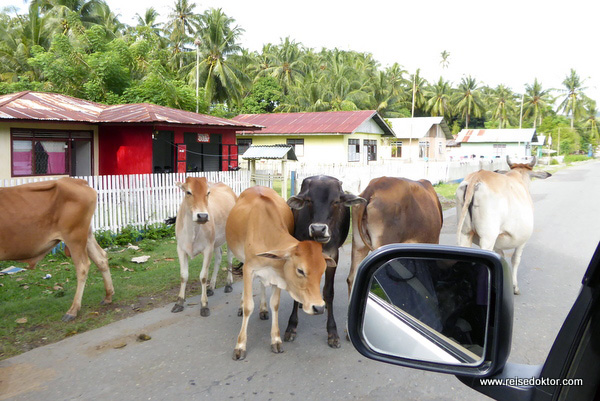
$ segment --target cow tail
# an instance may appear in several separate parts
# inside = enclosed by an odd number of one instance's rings
[[[479,181],[476,177],[475,179],[468,183],[467,188],[465,192],[465,197],[459,220],[457,226],[457,237],[459,237],[462,231],[462,227],[463,227],[466,216],[473,199],[475,190],[479,183]]]
[[[361,239],[366,246],[372,251],[374,250],[364,224],[362,220],[366,218],[366,211],[368,203],[359,205],[356,209],[356,215],[359,234]]]

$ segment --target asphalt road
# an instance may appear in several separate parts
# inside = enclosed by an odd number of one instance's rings
[[[297,339],[292,343],[284,343],[284,354],[270,353],[270,322],[260,321],[256,311],[250,321],[247,359],[237,362],[230,359],[241,322],[237,314],[241,292],[241,283],[236,283],[233,293],[225,294],[219,289],[209,300],[211,317],[200,318],[199,297],[188,299],[191,304],[180,314],[170,314],[171,305],[134,316],[102,328],[78,335],[0,362],[0,400],[225,400],[229,399],[270,400],[483,400],[488,398],[464,386],[453,376],[426,372],[377,363],[360,356],[345,339],[340,349],[328,348],[325,326],[326,316],[310,316],[301,313]],[[582,277],[600,236],[600,162],[591,162],[559,171],[550,179],[533,181],[531,190],[535,205],[535,231],[524,252],[519,273],[519,282],[522,294],[515,298],[515,313],[511,362],[534,364],[542,363],[579,289]],[[336,279],[335,315],[341,333],[346,321],[347,293],[345,281],[350,262],[348,245],[342,253]],[[441,243],[454,245],[456,220],[454,209],[446,213]],[[292,304],[289,294],[282,292],[280,328],[283,333]],[[151,340],[143,342],[135,341],[139,334],[151,335]]]

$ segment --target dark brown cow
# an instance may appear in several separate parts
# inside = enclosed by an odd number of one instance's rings
[[[438,243],[443,221],[443,212],[435,190],[428,180],[415,181],[403,178],[387,177],[381,177],[372,180],[367,187],[360,195],[367,202],[354,207],[352,220],[353,232],[351,267],[347,281],[349,295],[351,291],[357,266],[365,258],[369,251],[391,243]]]
[[[90,258],[97,265],[103,276],[106,293],[103,304],[111,304],[114,291],[106,254],[96,241],[91,228],[91,221],[97,204],[97,193],[83,180],[70,178],[28,184],[0,189],[0,260],[14,260],[28,263],[31,270],[37,263],[60,242],[64,241],[73,260],[77,277],[77,288],[72,305],[61,320],[69,321],[75,318],[81,306],[82,297],[90,265]]]

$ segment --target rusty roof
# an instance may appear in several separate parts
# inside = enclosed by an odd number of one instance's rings
[[[246,123],[264,126],[265,128],[255,133],[264,134],[280,134],[284,135],[297,134],[353,134],[363,123],[372,118],[383,131],[385,135],[393,135],[393,131],[375,110],[361,110],[355,111],[315,112],[293,113],[255,114],[242,114],[235,117],[234,120]],[[245,131],[237,132],[241,134],[250,133]]]
[[[456,139],[456,142],[461,143],[496,143],[537,142],[536,129],[530,128],[525,129],[464,129],[459,132]]]
[[[94,123],[151,123],[197,125],[203,125],[238,128],[242,128],[246,130],[254,130],[262,128],[253,124],[191,112],[145,103],[137,104],[105,105],[60,94],[27,91],[0,96],[0,120],[33,120],[79,122]]]

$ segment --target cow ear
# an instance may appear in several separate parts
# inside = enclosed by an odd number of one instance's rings
[[[545,171],[539,170],[541,171],[533,171],[529,174],[531,178],[545,179],[552,176],[553,175]]]
[[[333,268],[337,266],[335,260],[328,256],[323,253],[323,258],[324,256],[327,266],[328,267],[329,267]]]
[[[185,192],[187,190],[186,185],[185,183],[180,182],[176,182],[176,186],[180,188],[181,190]]]
[[[292,196],[287,200],[287,204],[291,207],[290,208],[298,210],[302,209],[305,205],[305,201],[304,199],[297,196]]]
[[[505,174],[509,172],[506,170],[494,170],[494,173],[503,174]]]
[[[278,250],[273,250],[257,254],[256,256],[268,258],[273,259],[281,260],[285,259],[289,259],[292,252],[295,248],[295,246],[286,249]]]
[[[341,196],[341,200],[344,204],[345,206],[350,207],[358,205],[362,203],[366,203],[367,202],[365,199],[355,195],[351,194],[345,194]]]

